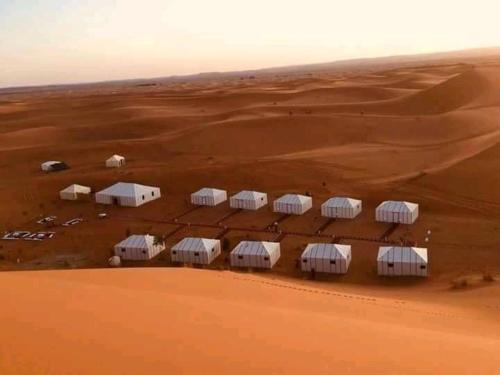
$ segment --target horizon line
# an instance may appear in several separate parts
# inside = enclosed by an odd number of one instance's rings
[[[281,69],[296,69],[310,67],[318,67],[322,65],[350,63],[399,58],[414,58],[435,56],[461,53],[485,51],[495,51],[500,57],[500,44],[499,46],[479,47],[460,49],[445,50],[412,54],[403,54],[386,55],[367,57],[350,58],[320,62],[286,65],[281,65],[258,68],[252,68],[236,70],[218,71],[204,71],[182,74],[174,74],[163,76],[128,78],[105,80],[58,83],[53,83],[29,85],[20,85],[0,86],[0,95],[3,91],[14,90],[44,88],[52,88],[70,86],[78,86],[104,84],[110,84],[123,82],[142,81],[160,79],[164,80],[169,79],[180,79],[212,74],[231,74],[256,73],[261,72],[265,74],[271,74],[266,72]]]

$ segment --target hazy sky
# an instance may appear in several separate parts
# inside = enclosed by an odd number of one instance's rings
[[[32,0],[0,0],[0,86],[72,82],[161,76],[209,71],[223,71],[317,62],[326,62],[340,59],[449,50],[500,45],[500,1],[495,0],[266,0]]]

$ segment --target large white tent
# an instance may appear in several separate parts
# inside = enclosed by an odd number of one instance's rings
[[[321,209],[321,213],[324,217],[352,219],[361,213],[362,209],[362,201],[356,199],[345,197],[332,197],[322,204]]]
[[[252,210],[256,210],[268,204],[267,194],[265,193],[254,191],[248,191],[244,190],[230,197],[230,207],[235,208]]]
[[[389,246],[381,247],[380,246],[377,258],[377,267],[379,275],[392,276],[427,276],[428,272],[428,257],[426,248]]]
[[[273,206],[274,212],[284,213],[285,214],[302,215],[307,211],[312,208],[312,197],[296,194],[286,194],[281,197],[273,202]]]
[[[213,188],[203,188],[191,194],[191,203],[195,205],[215,206],[227,200],[227,191]]]
[[[280,244],[276,242],[254,241],[242,241],[230,252],[230,262],[231,266],[236,267],[266,268],[269,269],[273,267],[280,257]]]
[[[308,244],[301,256],[301,267],[302,271],[312,271],[325,273],[346,274],[351,261],[351,245],[346,245],[323,243],[316,243],[314,244]]]
[[[413,224],[419,216],[419,208],[418,204],[409,202],[401,201],[383,201],[376,209],[376,221],[383,222],[397,223],[406,224]]]
[[[76,184],[73,184],[64,189],[60,191],[60,198],[64,200],[77,200],[81,197],[84,196],[88,196],[91,192],[91,188],[89,187]]]
[[[148,235],[132,235],[114,246],[115,255],[120,257],[121,259],[130,260],[147,260],[151,259],[160,253],[165,249],[164,243],[159,242],[155,242],[155,237]]]
[[[95,197],[97,203],[106,204],[111,204],[125,206],[136,207],[161,197],[161,193],[159,188],[132,183],[119,182],[103,190],[96,193]]]
[[[125,165],[125,159],[123,156],[115,154],[106,160],[105,163],[106,167],[111,168],[115,168],[120,167]]]
[[[176,262],[198,264],[208,265],[221,254],[221,245],[220,240],[214,239],[200,238],[188,237],[175,244],[171,249],[171,261]]]

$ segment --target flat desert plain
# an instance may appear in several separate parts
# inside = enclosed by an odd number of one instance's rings
[[[43,241],[0,241],[0,317],[0,369],[2,373],[180,373],[330,373],[341,370],[353,373],[500,373],[500,287],[496,279],[500,273],[500,173],[500,62],[469,64],[441,64],[359,71],[302,73],[192,79],[156,82],[148,85],[128,83],[7,91],[0,93],[0,232],[49,230],[35,222],[44,216],[57,215],[54,238]],[[167,250],[149,262],[125,263],[126,269],[104,270],[114,245],[130,233],[168,234],[167,248],[186,236],[216,237],[222,230],[216,224],[231,211],[227,203],[190,212],[189,194],[205,186],[226,189],[230,195],[244,189],[268,192],[270,202],[284,193],[312,194],[314,207],[303,216],[286,219],[279,225],[291,234],[281,240],[281,258],[271,272],[228,271],[227,250],[205,270],[173,267]],[[394,241],[407,240],[429,249],[429,278],[386,279],[376,275],[377,241],[390,225],[374,222],[374,209],[382,200],[403,200],[420,203],[420,217],[413,226],[400,226],[389,236]],[[322,233],[351,239],[353,261],[346,276],[319,276],[314,281],[296,269],[296,260],[308,243],[326,240],[313,235],[325,222],[318,208],[330,196],[349,196],[363,200],[363,213],[353,221],[334,221]],[[74,183],[90,186],[95,192],[119,181],[160,186],[163,198],[138,208],[102,207],[91,201],[60,201],[58,191]],[[277,234],[262,230],[279,218],[267,206],[256,212],[240,212],[225,219],[222,225],[234,228],[225,234],[231,249],[242,239],[274,239]],[[58,173],[42,173],[39,165],[46,160],[62,160],[72,168]],[[128,162],[124,168],[106,169],[103,162],[114,153],[124,155]],[[182,222],[210,224],[177,229],[172,220],[182,214]],[[62,227],[61,222],[80,216],[85,221],[72,227]],[[102,211],[109,215],[105,220],[97,217]]]

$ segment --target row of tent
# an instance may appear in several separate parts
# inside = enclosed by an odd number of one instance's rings
[[[119,182],[95,194],[96,203],[136,207],[161,197],[160,188],[132,183]],[[376,208],[376,221],[409,224],[415,223],[419,213],[419,204],[402,201],[384,201]],[[329,199],[321,205],[321,212],[322,216],[333,218],[353,219],[362,212],[362,200],[346,197],[334,197]],[[272,202],[274,212],[293,215],[299,215],[303,214],[312,208],[312,197],[298,194],[286,194]],[[244,190],[230,197],[229,202],[231,207],[236,209],[257,210],[268,204],[267,194],[261,192]],[[191,203],[195,205],[215,206],[227,200],[227,191],[211,188],[204,188],[191,194]],[[90,195],[90,188],[82,185],[71,185],[60,192],[61,199],[77,200],[82,195]]]
[[[41,170],[45,172],[55,172],[65,170],[70,168],[65,162],[61,161],[46,161],[41,164]],[[109,158],[105,162],[105,166],[109,168],[116,168],[121,167],[125,165],[125,159],[123,156],[115,154]]]
[[[408,224],[412,224],[417,220],[419,213],[419,208],[418,204],[404,201],[384,201],[376,208],[376,221]],[[321,216],[333,218],[353,219],[361,213],[362,209],[362,200],[347,197],[332,197],[321,205]],[[312,197],[298,194],[285,194],[273,202],[273,211],[280,213],[294,215],[301,215],[312,208]],[[261,192],[244,190],[230,197],[229,202],[231,208],[241,209],[256,210],[268,204],[267,194]],[[203,188],[198,191],[191,194],[191,203],[195,205],[215,206],[227,200],[227,191],[213,188]]]
[[[414,247],[384,246],[379,248],[377,259],[377,269],[379,275],[394,276],[427,276],[428,264],[427,249]],[[344,274],[348,271],[352,258],[350,245],[323,243],[316,243],[307,245],[300,258],[301,271],[336,274]],[[276,242],[256,241],[241,241],[230,253],[229,259],[231,267],[256,268],[271,269],[280,258],[280,243]],[[205,265],[210,265],[221,253],[221,240],[192,237],[188,237],[175,244],[171,249],[171,258],[172,262]],[[149,260],[165,250],[165,245],[150,235],[133,235],[114,246],[115,255],[125,260]]]

